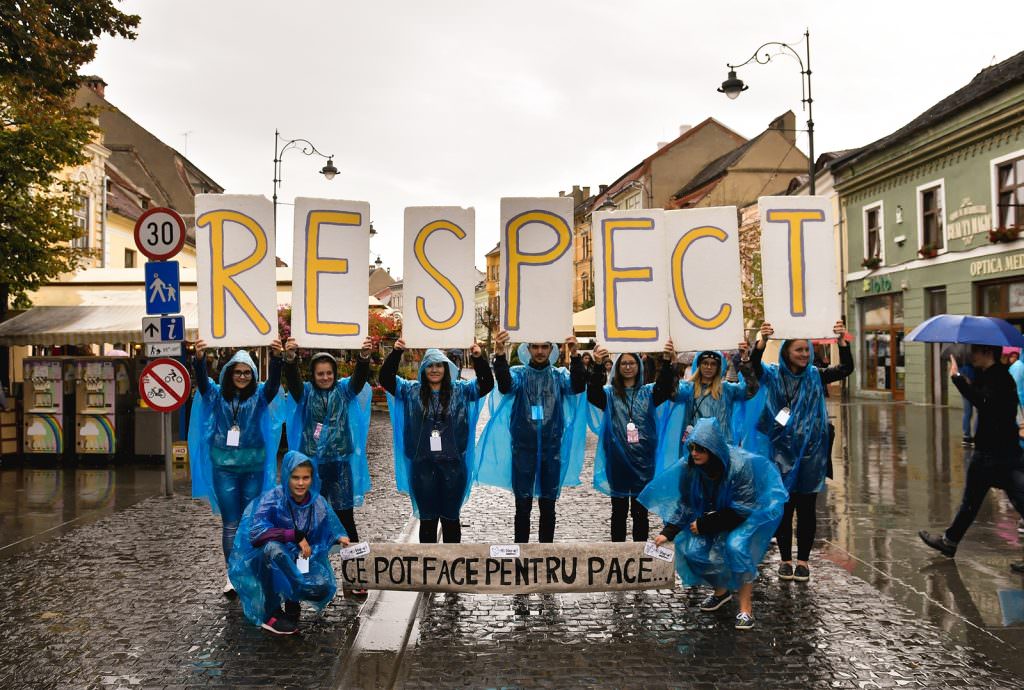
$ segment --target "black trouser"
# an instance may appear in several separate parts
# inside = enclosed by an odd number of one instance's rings
[[[785,505],[784,514],[775,535],[782,561],[792,561],[792,537],[794,512],[796,513],[797,527],[797,560],[808,561],[816,532],[816,505],[817,493],[792,493],[789,500]]]
[[[648,510],[638,502],[636,497],[611,497],[612,506],[611,523],[611,541],[616,542],[625,542],[626,535],[627,512],[632,516],[633,524],[632,534],[634,542],[646,541],[649,534],[649,523]]]
[[[530,534],[530,519],[533,501],[533,497],[515,498],[514,543],[528,543]],[[553,543],[556,518],[555,509],[555,499],[538,498],[537,501],[540,508],[538,542],[543,543]]]
[[[443,541],[445,543],[461,543],[461,524],[459,520],[451,520],[444,518],[440,518],[440,523]],[[435,519],[425,520],[421,519],[419,531],[419,543],[437,543],[438,523],[439,519]]]
[[[344,510],[335,510],[336,515],[344,528],[350,541],[354,543],[360,542],[354,518],[354,509],[350,509]]]
[[[989,489],[995,487],[1004,489],[1011,503],[1020,515],[1024,516],[1024,467],[1019,450],[1008,454],[996,454],[975,450],[972,454],[968,465],[964,490],[960,507],[952,523],[945,533],[947,539],[955,543],[960,541],[975,518]]]

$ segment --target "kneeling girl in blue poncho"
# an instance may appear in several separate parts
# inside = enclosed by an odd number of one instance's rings
[[[338,361],[326,351],[314,354],[309,362],[310,381],[302,382],[296,359],[296,341],[290,337],[285,345],[285,362],[284,373],[289,395],[296,404],[286,426],[289,449],[300,452],[312,458],[317,467],[322,495],[329,503],[351,539],[359,542],[353,509],[362,505],[370,484],[366,447],[370,415],[371,391],[367,384],[372,340],[367,336],[357,357],[354,371],[350,377],[338,378]]]
[[[438,349],[428,349],[421,363],[416,382],[397,377],[398,366],[406,349],[404,340],[399,339],[380,369],[379,380],[387,393],[392,424],[397,490],[410,495],[414,514],[420,521],[419,542],[436,544],[439,521],[444,543],[459,543],[461,539],[460,511],[468,497],[476,474],[475,449],[475,433],[481,399],[493,389],[494,381],[490,367],[479,345],[474,343],[470,352],[477,379],[470,381],[460,380],[458,368]]]
[[[330,549],[337,544],[348,546],[350,540],[331,507],[319,493],[320,484],[315,461],[301,453],[290,450],[282,460],[280,485],[263,494],[246,509],[235,542],[230,561],[230,574],[237,587],[246,617],[254,624],[276,634],[288,635],[297,632],[300,615],[300,602],[304,601],[321,611],[336,594],[335,574],[328,558]]]
[[[268,380],[259,383],[257,365],[245,350],[238,350],[222,368],[217,383],[208,378],[205,357],[206,343],[201,340],[195,343],[194,369],[197,392],[193,400],[188,438],[191,466],[193,498],[207,499],[214,513],[222,516],[222,546],[225,562],[229,559],[236,532],[245,507],[263,491],[274,486],[277,472],[277,452],[281,426],[273,424],[271,408],[280,385],[282,343],[276,339],[272,344]],[[233,597],[235,592],[229,577],[224,587],[224,596]]]
[[[733,590],[738,592],[739,606],[735,627],[741,629],[753,628],[752,589],[757,570],[782,515],[787,493],[776,470],[766,458],[727,444],[716,419],[699,419],[687,439],[688,455],[653,480],[639,497],[640,502],[663,517],[666,526],[654,541],[658,546],[674,539],[677,572],[685,585],[710,584],[715,590],[700,603],[701,611],[715,611],[731,599]]]
[[[670,360],[664,362],[656,383],[644,384],[644,366],[639,354],[622,353],[614,359],[611,383],[605,384],[604,362],[608,357],[608,351],[599,345],[593,352],[598,364],[590,374],[586,396],[592,408],[600,411],[600,421],[597,427],[598,443],[594,473],[594,488],[611,497],[611,541],[620,543],[626,539],[627,512],[633,518],[633,541],[647,541],[649,532],[648,510],[636,499],[664,464],[658,457],[660,424],[655,410],[672,396],[673,377]],[[678,457],[672,453],[673,462]]]

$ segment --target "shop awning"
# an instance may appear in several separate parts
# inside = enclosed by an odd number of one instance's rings
[[[596,312],[595,307],[590,307],[573,314],[573,330],[576,335],[594,335],[596,331]]]
[[[141,328],[142,318],[147,316],[144,305],[116,305],[84,306],[36,306],[0,324],[0,345],[24,345],[48,346],[127,342],[143,342]],[[187,303],[182,305],[186,326],[186,338],[193,341],[197,336],[198,320],[197,305]]]

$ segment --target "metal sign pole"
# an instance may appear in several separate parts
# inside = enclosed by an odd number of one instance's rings
[[[166,412],[162,413],[164,432],[164,453],[165,475],[165,495],[169,497],[174,495],[173,480],[172,420],[171,417],[172,413]]]

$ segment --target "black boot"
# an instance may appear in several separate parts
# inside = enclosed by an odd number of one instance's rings
[[[300,620],[301,610],[299,602],[289,601],[285,601],[284,606],[284,616],[297,627]]]
[[[928,546],[938,551],[943,555],[950,558],[954,557],[957,549],[957,544],[946,539],[944,535],[934,535],[924,530],[918,532],[922,541]]]

